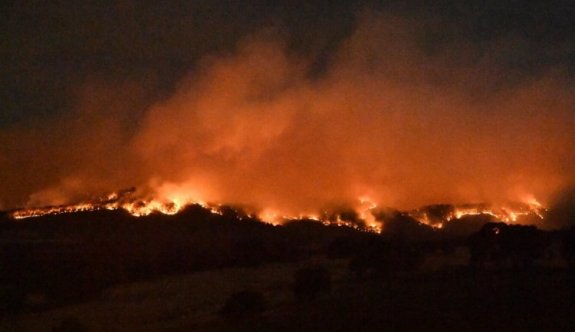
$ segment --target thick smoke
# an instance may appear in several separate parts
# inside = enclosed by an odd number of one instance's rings
[[[544,222],[541,226],[552,229],[571,227],[575,227],[575,186],[568,187],[565,187],[552,198],[551,205]]]
[[[5,207],[61,203],[83,196],[134,186],[143,194],[167,199],[194,200],[248,205],[292,214],[311,213],[333,205],[357,205],[360,198],[402,209],[437,203],[525,201],[534,197],[544,202],[574,178],[575,151],[575,94],[561,67],[524,74],[506,66],[522,39],[508,35],[482,46],[462,40],[451,41],[447,46],[435,47],[426,38],[430,24],[389,15],[364,14],[359,16],[356,27],[325,60],[325,70],[316,74],[317,60],[291,51],[282,38],[272,29],[243,37],[232,54],[206,56],[169,97],[151,104],[146,95],[146,87],[136,82],[113,83],[92,80],[75,90],[76,111],[33,126],[33,130],[13,128],[0,132],[0,200]]]

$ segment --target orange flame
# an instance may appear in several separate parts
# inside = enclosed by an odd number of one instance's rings
[[[178,198],[166,199],[137,199],[125,198],[133,193],[136,189],[130,189],[109,194],[93,202],[83,202],[74,204],[14,210],[8,214],[12,219],[22,219],[79,212],[106,210],[122,210],[136,217],[147,216],[154,213],[170,215],[175,215],[187,206],[197,204],[215,214],[223,214],[222,205]],[[419,222],[437,229],[443,228],[445,223],[467,216],[488,215],[507,223],[515,223],[522,217],[531,215],[543,219],[543,214],[546,210],[535,198],[530,197],[523,203],[500,205],[488,205],[487,204],[452,206],[441,217],[433,216],[429,210],[424,208],[408,212],[407,214]],[[374,213],[378,206],[369,196],[361,196],[355,209],[359,219],[365,223],[365,227],[351,221],[342,219],[340,215],[336,215],[335,218],[324,218],[312,213],[289,214],[273,208],[267,208],[255,213],[247,214],[264,222],[276,225],[281,224],[288,220],[297,220],[306,219],[318,221],[326,225],[333,225],[380,233],[382,229],[383,223],[377,220]]]
[[[433,221],[429,212],[421,209],[412,211],[408,214],[421,223],[439,229],[443,228],[445,222],[449,222],[456,219],[460,219],[466,216],[470,216],[489,215],[500,221],[507,223],[517,223],[521,217],[531,216],[535,216],[542,220],[544,219],[544,212],[547,211],[536,199],[531,198],[523,203],[516,204],[496,205],[484,205],[486,204],[456,206],[444,216],[441,221]]]

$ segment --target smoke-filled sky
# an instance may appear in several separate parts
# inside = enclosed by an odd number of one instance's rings
[[[575,181],[575,6],[568,1],[254,1],[117,1],[62,1],[57,3],[21,1],[1,5],[0,23],[0,209],[62,203],[135,185],[142,195],[249,205],[291,213],[309,213],[334,204],[354,204],[365,198],[384,206],[407,208],[436,203],[521,201],[536,198],[545,203]]]

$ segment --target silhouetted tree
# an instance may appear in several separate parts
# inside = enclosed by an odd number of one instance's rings
[[[370,271],[380,274],[385,274],[389,271],[391,262],[390,259],[390,253],[391,249],[389,243],[378,236],[372,236],[374,237],[367,238],[359,247],[354,256],[350,261],[349,266],[350,271],[354,273],[359,277],[362,277]]]
[[[81,322],[78,318],[74,317],[66,317],[61,321],[59,325],[53,328],[52,327],[52,332],[85,332],[89,331],[89,330],[85,324]]]
[[[434,230],[431,227],[421,223],[405,213],[397,213],[390,216],[386,216],[386,219],[382,219],[384,226],[382,235],[388,238],[403,241],[422,241],[434,238],[435,234]]]
[[[575,267],[575,226],[573,226],[568,229],[564,231],[562,245],[562,255],[566,262],[567,262],[568,266],[572,268]]]
[[[331,276],[329,271],[324,266],[311,266],[298,269],[295,273],[294,276],[293,292],[297,299],[301,301],[307,301],[315,299],[320,293],[331,292]]]
[[[352,256],[360,249],[359,246],[360,239],[356,236],[355,237],[349,236],[344,237],[339,237],[333,240],[328,246],[327,250],[327,254],[329,258],[343,258]]]
[[[468,240],[468,244],[470,252],[470,266],[478,268],[483,268],[487,262],[493,261],[497,261],[501,255],[501,246],[498,238],[500,234],[507,226],[507,224],[491,222],[486,224],[477,232],[471,235]]]
[[[265,298],[261,292],[250,290],[245,290],[243,291],[235,292],[227,299],[223,307],[220,309],[219,314],[226,318],[239,319],[248,318],[261,313],[265,310]]]
[[[392,243],[390,254],[389,263],[391,267],[392,271],[413,272],[419,268],[422,264],[425,258],[423,250],[417,246],[411,243],[400,242]]]
[[[543,257],[545,250],[550,244],[550,239],[547,233],[539,230],[534,226],[510,225],[503,223],[488,223],[480,230],[469,237],[468,243],[470,250],[470,264],[475,267],[485,267],[486,263],[491,263],[497,266],[520,267],[528,267],[533,265],[536,259]]]
[[[271,256],[263,239],[255,238],[248,239],[239,241],[233,245],[233,251],[235,258],[236,264],[240,266],[256,267],[261,265],[267,261],[271,260]]]
[[[575,186],[570,186],[572,187],[565,188],[556,198],[554,203],[546,213],[542,226],[548,228],[565,228],[575,226]]]
[[[26,295],[25,291],[19,287],[13,286],[4,285],[0,287],[0,316],[4,314],[9,314],[18,312],[24,309],[25,305]]]

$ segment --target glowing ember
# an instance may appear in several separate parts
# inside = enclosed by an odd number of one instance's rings
[[[433,206],[412,211],[408,214],[413,218],[423,224],[436,228],[442,228],[445,222],[449,222],[456,219],[460,219],[466,216],[473,216],[486,215],[491,216],[500,221],[507,223],[515,223],[522,217],[531,216],[535,216],[540,219],[544,219],[543,213],[547,210],[537,201],[532,199],[524,203],[518,203],[502,205],[493,205],[481,204],[471,205],[449,206]]]
[[[83,202],[76,204],[53,206],[14,210],[8,214],[12,219],[20,219],[79,212],[106,210],[122,210],[136,217],[146,216],[155,213],[170,215],[175,215],[187,206],[194,204],[200,205],[212,213],[222,215],[224,211],[224,206],[216,204],[209,204],[202,201],[196,201],[177,199],[136,199],[132,197],[136,189],[132,188],[126,190],[115,192],[89,202]],[[430,206],[408,212],[409,216],[421,223],[437,229],[442,229],[446,223],[468,216],[489,215],[502,222],[511,223],[518,222],[521,217],[534,216],[543,220],[543,214],[546,210],[535,198],[530,198],[524,203],[519,203],[500,205],[477,204],[473,205],[442,205]],[[382,229],[382,222],[376,219],[375,212],[378,206],[373,200],[366,196],[358,198],[358,205],[354,208],[355,217],[351,218],[343,213],[329,213],[325,210],[321,217],[315,214],[307,213],[292,215],[270,208],[261,210],[257,213],[249,213],[248,216],[255,217],[264,222],[276,225],[282,224],[289,220],[300,220],[305,219],[318,221],[326,225],[332,225],[379,233]],[[238,210],[233,209],[239,216]]]
[[[10,216],[15,219],[22,219],[34,217],[39,217],[47,215],[55,215],[59,214],[79,212],[88,211],[93,211],[105,209],[109,208],[106,206],[100,206],[87,203],[80,203],[82,204],[60,206],[36,208],[17,210],[10,213]]]
[[[358,213],[361,219],[365,221],[366,225],[369,229],[377,232],[381,232],[381,227],[379,222],[377,222],[373,212],[377,208],[377,204],[372,200],[368,197],[364,196],[359,198],[360,205]]]
[[[178,213],[182,208],[189,204],[182,204],[176,201],[161,201],[153,199],[149,200],[137,200],[130,197],[135,192],[135,188],[131,188],[124,190],[111,193],[101,198],[97,198],[87,202],[82,202],[75,204],[53,206],[25,209],[21,209],[13,211],[8,215],[14,219],[21,219],[51,215],[56,215],[69,213],[104,210],[124,210],[134,216],[138,217],[148,215],[154,212],[171,215]]]
[[[181,210],[182,206],[174,202],[163,203],[155,200],[145,202],[141,201],[133,203],[127,203],[120,206],[123,209],[127,211],[131,214],[135,216],[145,216],[150,214],[156,212],[169,215],[173,215],[177,213]]]

